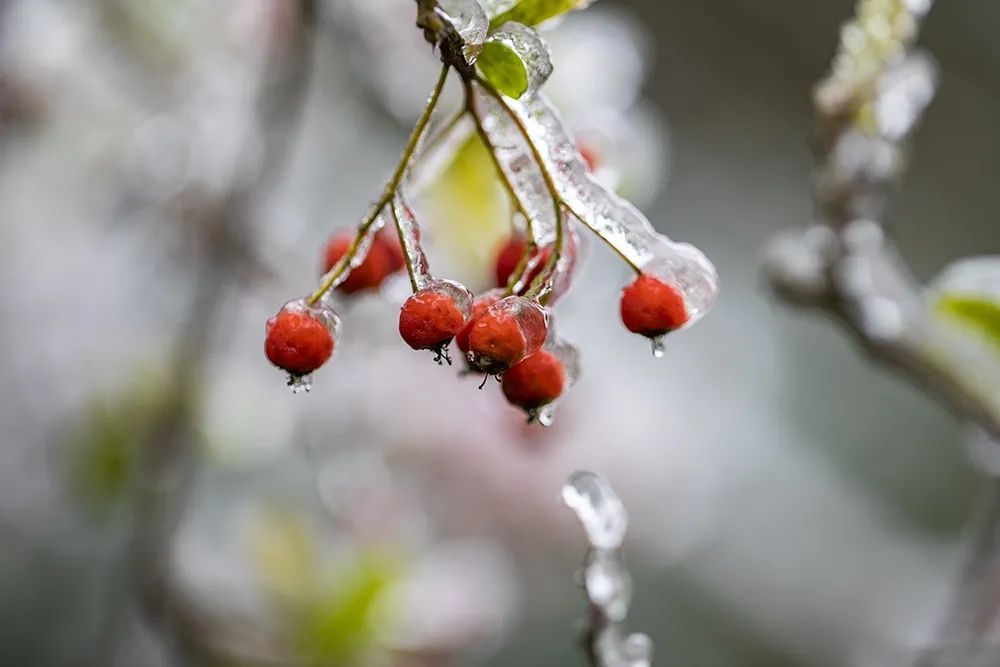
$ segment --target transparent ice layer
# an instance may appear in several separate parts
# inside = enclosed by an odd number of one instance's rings
[[[390,222],[396,226],[399,234],[402,248],[407,261],[407,267],[414,290],[423,289],[431,279],[427,260],[420,243],[420,228],[413,210],[406,201],[401,186],[396,191],[391,203],[383,212],[382,216],[391,216]]]
[[[558,114],[544,96],[540,94],[533,97],[516,100],[505,98],[504,103],[513,112],[540,154],[541,161],[559,197],[572,214],[602,238],[627,261],[640,270],[655,270],[668,279],[682,292],[690,316],[688,324],[692,324],[709,310],[716,297],[718,280],[714,266],[701,251],[689,244],[675,242],[655,231],[649,221],[631,204],[595,181],[588,172],[586,164]]]
[[[434,279],[428,281],[422,289],[437,292],[449,296],[455,305],[462,313],[466,321],[471,316],[474,297],[472,293],[462,284],[452,280],[442,279]]]
[[[489,41],[501,43],[513,51],[524,65],[527,75],[527,88],[523,95],[533,95],[547,81],[553,70],[550,51],[546,43],[534,29],[516,22],[507,22],[489,37]]]
[[[321,301],[314,305],[309,305],[306,298],[299,298],[286,302],[278,312],[293,312],[306,314],[322,323],[330,333],[333,343],[333,350],[331,356],[337,352],[341,336],[342,324],[340,316],[327,302]],[[311,391],[312,386],[312,374],[301,375],[289,374],[288,384],[294,394]],[[267,324],[268,330],[271,325],[271,320]]]
[[[489,27],[489,19],[483,7],[478,0],[437,0],[437,6],[436,10],[439,16],[453,27],[463,42],[463,55],[468,65],[473,64],[481,51],[486,38]]]
[[[934,96],[937,85],[938,74],[935,62],[928,54],[918,51],[907,55],[903,60],[887,69],[880,79],[874,103],[876,123],[881,134],[890,140],[897,141],[904,140],[917,123]]]
[[[591,547],[586,559],[583,582],[592,610],[590,647],[601,667],[647,667],[651,664],[653,644],[648,637],[640,632],[625,636],[623,624],[627,614],[632,592],[632,582],[619,551],[627,531],[628,517],[623,505],[614,491],[605,479],[591,472],[583,471],[572,474],[562,492],[562,500],[577,516],[585,531]]]
[[[352,270],[360,266],[366,259],[378,231],[384,227],[385,222],[380,216],[369,228],[361,238],[354,254],[350,259],[348,265],[348,255],[345,253],[330,269],[324,276],[341,272],[332,283],[325,296],[330,296],[335,288],[339,286],[348,279]]]
[[[498,163],[517,200],[519,206],[527,216],[529,228],[536,243],[542,247],[554,242],[557,228],[556,207],[543,174],[529,145],[516,122],[499,101],[479,84],[472,83],[472,110],[488,143],[492,147]]]

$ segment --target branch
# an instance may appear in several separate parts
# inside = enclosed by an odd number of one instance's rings
[[[652,660],[653,644],[647,635],[640,633],[626,635],[625,622],[632,593],[632,582],[620,551],[627,529],[628,518],[622,503],[606,480],[591,472],[581,471],[571,475],[562,492],[563,503],[575,512],[586,533],[590,547],[585,560],[583,582],[589,605],[589,626],[584,634],[584,647],[592,667],[650,667]]]

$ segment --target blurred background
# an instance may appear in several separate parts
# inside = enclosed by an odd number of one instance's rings
[[[579,665],[584,598],[573,576],[584,554],[583,536],[557,495],[569,472],[586,467],[609,477],[631,513],[627,552],[636,587],[629,626],[654,638],[658,664],[699,666],[890,665],[928,641],[958,568],[964,529],[987,485],[963,448],[968,433],[936,404],[865,359],[831,323],[786,309],[769,296],[758,277],[761,249],[776,231],[810,221],[809,91],[828,66],[851,1],[605,0],[546,29],[557,71],[546,89],[596,156],[598,173],[641,206],[661,231],[704,249],[721,273],[721,300],[704,322],[669,339],[666,357],[658,360],[617,321],[617,295],[628,273],[598,242],[586,245],[586,263],[559,310],[560,332],[583,350],[583,374],[549,430],[530,424],[498,392],[404,347],[394,323],[407,286],[397,281],[341,305],[347,331],[334,363],[318,372],[312,393],[293,396],[262,354],[263,323],[284,302],[314,288],[322,243],[333,230],[356,225],[392,167],[434,80],[435,60],[414,26],[411,0],[324,0],[304,22],[292,0],[2,0],[0,12],[0,465],[0,663],[7,665]],[[928,17],[923,42],[940,62],[943,85],[915,142],[912,166],[890,213],[903,254],[923,279],[963,255],[998,253],[1000,4],[962,0],[939,4]],[[507,223],[479,154],[453,161],[420,199],[434,269],[479,290],[490,286],[493,253]]]

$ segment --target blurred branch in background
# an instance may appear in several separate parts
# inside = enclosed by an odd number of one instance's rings
[[[269,189],[283,175],[310,78],[317,11],[313,0],[299,0],[294,3],[291,26],[267,26],[271,41],[265,44],[253,122],[241,148],[231,184],[215,193],[203,196],[185,212],[186,221],[199,235],[195,290],[187,316],[180,327],[166,397],[152,421],[149,440],[141,448],[134,483],[137,491],[131,517],[131,543],[127,555],[132,582],[146,612],[170,630],[186,655],[208,653],[218,636],[171,588],[171,574],[168,567],[171,540],[198,466],[196,419],[199,413],[200,385],[211,338],[216,334],[227,295],[235,281],[251,272],[256,265],[248,222]],[[114,655],[118,618],[111,618],[106,629],[106,653],[101,664],[110,664]],[[289,18],[267,13],[269,21]],[[128,598],[119,601],[119,608],[128,606]],[[253,650],[253,641],[242,650]]]
[[[653,647],[651,639],[643,633],[626,634],[624,625],[631,600],[632,580],[624,562],[621,550],[628,527],[628,515],[620,499],[605,479],[591,472],[581,471],[571,475],[562,492],[563,503],[575,513],[585,531],[589,546],[582,574],[582,583],[590,605],[589,625],[584,636],[584,644],[591,667],[649,667],[652,662]]]
[[[883,219],[892,186],[904,170],[906,143],[935,92],[938,69],[929,54],[913,48],[921,21],[930,9],[931,0],[859,0],[856,18],[843,29],[842,42],[829,76],[815,89],[816,127],[814,150],[817,164],[813,196],[820,222],[803,232],[790,232],[773,241],[764,267],[774,290],[792,304],[821,310],[838,320],[871,358],[889,366],[924,388],[961,418],[975,425],[991,442],[1000,439],[1000,404],[996,388],[1000,379],[1000,361],[981,340],[972,340],[941,315],[939,301],[953,297],[954,284],[925,290],[895,248]],[[995,589],[1000,572],[1000,497],[989,500],[979,521],[980,536],[974,540],[940,639],[941,647],[919,664],[928,665],[981,664],[967,661],[986,652],[993,658],[982,664],[997,664],[995,634],[1000,610]],[[968,281],[957,290],[969,290]]]

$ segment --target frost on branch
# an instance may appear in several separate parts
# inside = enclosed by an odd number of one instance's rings
[[[648,667],[652,661],[653,645],[648,636],[641,633],[626,634],[624,626],[632,594],[632,582],[620,552],[627,531],[628,521],[626,510],[617,495],[605,479],[591,472],[583,471],[572,474],[562,491],[562,500],[576,515],[584,529],[590,546],[584,565],[584,588],[591,607],[590,626],[587,637],[587,648],[593,662],[598,667]]]
[[[716,297],[718,286],[718,277],[713,265],[701,251],[689,244],[675,242],[654,230],[647,218],[630,203],[604,187],[589,174],[586,164],[558,114],[545,97],[540,94],[534,97],[505,101],[539,152],[539,158],[557,194],[571,213],[605,241],[636,269],[661,275],[679,288],[685,300],[689,317],[687,325],[693,324],[710,309]]]

